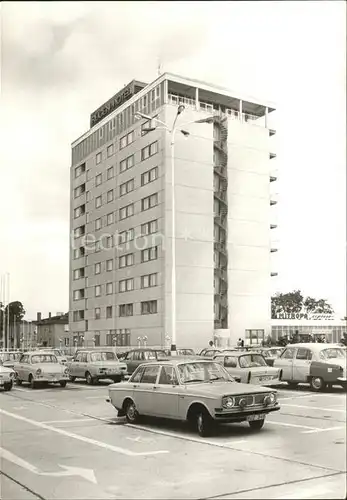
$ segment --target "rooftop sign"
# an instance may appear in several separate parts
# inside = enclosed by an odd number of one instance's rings
[[[281,313],[276,315],[276,319],[285,319],[314,320],[314,321],[321,320],[334,320],[335,318],[336,317],[332,314],[314,313],[303,313],[299,312],[301,313]]]
[[[91,114],[90,119],[90,127],[92,127],[102,120],[106,116],[120,106],[134,95],[148,85],[144,83],[134,80],[126,86]]]

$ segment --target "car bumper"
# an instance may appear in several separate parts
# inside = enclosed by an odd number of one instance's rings
[[[248,416],[258,414],[265,414],[280,410],[280,405],[269,408],[269,407],[265,408],[261,408],[252,410],[238,411],[230,412],[232,411],[216,411],[214,417],[216,421],[225,422],[241,422],[246,420]]]
[[[13,379],[11,378],[7,378],[9,379],[0,379],[0,387],[4,387],[3,386],[8,384],[13,383]]]
[[[127,373],[125,372],[117,372],[115,373],[103,373],[95,375],[95,378],[99,379],[97,380],[109,379],[113,379],[115,378],[123,380],[124,379],[127,377],[129,377]]]
[[[39,383],[59,383],[63,381],[69,381],[69,376],[54,376],[50,377],[36,377],[34,380]]]

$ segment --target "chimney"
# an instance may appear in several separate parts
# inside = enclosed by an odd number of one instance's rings
[[[37,321],[41,321],[41,312],[38,312],[37,315]]]
[[[51,312],[49,312],[49,316],[48,314],[49,320],[51,317]]]

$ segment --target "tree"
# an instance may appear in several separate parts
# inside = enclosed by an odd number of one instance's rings
[[[8,323],[10,327],[10,339],[16,336],[16,345],[18,346],[20,342],[20,330],[19,326],[24,317],[26,312],[23,305],[20,301],[13,301],[8,304],[4,309],[3,313],[5,316],[5,320],[6,326]],[[7,331],[7,325],[4,330]],[[10,340],[10,346],[13,341]],[[7,318],[9,314],[9,319]]]
[[[333,314],[334,312],[332,306],[328,303],[326,299],[316,299],[309,296],[304,298],[300,290],[294,290],[293,292],[285,293],[276,293],[271,299],[271,306],[272,318],[275,319],[280,314],[290,314],[297,313],[306,314],[312,313],[321,314]]]

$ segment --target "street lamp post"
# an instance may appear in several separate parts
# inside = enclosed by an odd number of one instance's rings
[[[171,195],[172,199],[171,228],[171,242],[172,250],[171,263],[172,261],[171,269],[172,281],[171,286],[172,290],[171,297],[171,350],[171,355],[177,355],[176,342],[176,255],[175,232],[175,162],[175,136],[177,129],[187,138],[190,134],[186,130],[176,127],[176,123],[179,116],[185,109],[185,105],[178,105],[177,112],[171,129],[166,123],[139,112],[135,113],[135,118],[142,118],[148,120],[152,123],[154,121],[163,126],[161,127],[150,127],[142,130],[149,131],[162,128],[169,132],[171,136],[170,148],[171,150]],[[205,119],[195,120],[183,124],[179,127],[195,123],[211,123],[214,121],[212,116]]]

